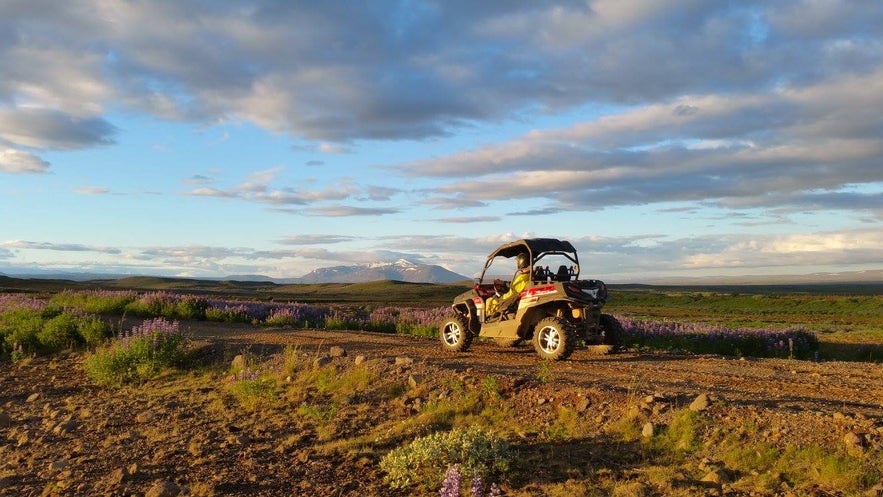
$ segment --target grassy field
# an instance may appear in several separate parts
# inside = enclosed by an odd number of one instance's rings
[[[613,285],[605,312],[634,319],[719,326],[737,329],[779,330],[800,328],[816,333],[820,342],[820,358],[879,361],[883,356],[883,284],[832,285],[663,287],[638,285]],[[261,302],[296,302],[306,304],[338,304],[364,306],[375,308],[387,306],[435,308],[448,306],[456,295],[469,289],[470,282],[451,284],[424,284],[390,281],[350,284],[318,284],[282,285],[266,282],[217,281],[176,278],[139,277],[81,282],[62,280],[21,279],[0,277],[0,292],[26,292],[48,297],[64,290],[131,290],[139,292],[158,291],[197,295],[206,298],[222,298]]]

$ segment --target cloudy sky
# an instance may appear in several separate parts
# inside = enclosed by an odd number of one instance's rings
[[[403,259],[441,265],[469,276],[479,271],[489,249],[518,237],[569,238],[580,251],[583,273],[615,282],[643,281],[664,276],[795,274],[883,269],[883,3],[878,0],[748,0],[418,1],[335,2],[172,0],[5,0],[0,3],[0,271],[10,274],[36,269],[195,276],[254,274],[294,278],[319,267]]]

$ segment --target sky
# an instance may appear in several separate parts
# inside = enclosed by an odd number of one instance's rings
[[[404,260],[438,265],[471,277],[480,272],[487,254],[498,245],[522,237],[569,239],[578,249],[583,276],[615,282],[646,282],[656,278],[833,273],[883,269],[883,3],[878,0],[750,0],[418,1],[339,2],[172,0],[1,0],[0,5],[0,272],[66,271],[198,277],[256,274],[291,279],[321,267]]]

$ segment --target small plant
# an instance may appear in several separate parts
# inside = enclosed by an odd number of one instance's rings
[[[555,372],[552,366],[552,361],[548,360],[543,360],[538,363],[537,368],[536,375],[537,379],[540,383],[545,384],[549,383],[555,380]]]
[[[236,399],[240,406],[248,412],[255,412],[260,406],[269,404],[276,398],[275,389],[275,382],[271,379],[261,377],[260,371],[247,368],[231,376],[229,380],[228,390]]]
[[[390,487],[402,489],[414,486],[429,488],[437,488],[442,482],[449,467],[456,464],[462,474],[469,478],[479,475],[484,479],[503,474],[508,471],[511,457],[510,447],[507,442],[478,427],[471,427],[467,429],[455,429],[449,432],[438,432],[413,440],[410,444],[392,451],[381,460],[380,466],[387,474],[385,481]]]

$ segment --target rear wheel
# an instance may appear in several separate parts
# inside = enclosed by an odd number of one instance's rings
[[[447,320],[441,325],[439,335],[442,345],[444,349],[456,352],[463,352],[467,350],[471,344],[473,338],[472,333],[468,330],[465,319],[461,316],[457,316]]]
[[[562,360],[568,358],[574,350],[576,343],[577,337],[564,320],[553,317],[549,317],[538,322],[534,330],[534,334],[533,341],[535,350],[542,358],[552,360]]]
[[[603,337],[603,344],[610,345],[616,350],[621,347],[623,330],[621,324],[614,316],[607,314],[602,314],[600,317],[600,325]]]

